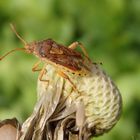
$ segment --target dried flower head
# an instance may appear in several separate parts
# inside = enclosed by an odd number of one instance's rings
[[[39,80],[38,81],[38,102],[32,115],[25,124],[23,128],[27,126],[27,123],[33,130],[33,135],[39,140],[45,137],[46,139],[48,138],[51,140],[67,139],[69,140],[73,138],[77,139],[86,140],[90,137],[97,136],[109,131],[117,122],[119,120],[122,108],[122,102],[120,93],[118,89],[108,75],[101,69],[99,65],[95,64],[90,64],[89,68],[91,72],[85,76],[74,75],[68,72],[67,74],[76,86],[80,93],[75,91],[69,81],[59,76],[56,70],[53,66],[49,65],[46,66],[47,73],[43,77],[44,79],[49,80],[48,84]]]

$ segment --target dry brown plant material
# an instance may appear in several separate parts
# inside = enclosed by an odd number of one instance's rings
[[[54,67],[50,65],[46,65],[47,74],[43,74],[43,79],[50,81],[48,83],[38,80],[38,100],[33,113],[22,126],[22,130],[23,136],[22,134],[21,140],[27,140],[31,139],[36,140],[80,140],[87,140],[93,136],[97,136],[101,135],[110,130],[118,121],[120,117],[122,105],[121,101],[121,97],[119,91],[111,79],[105,73],[100,67],[99,65],[93,64],[90,66],[91,72],[88,76],[83,76],[73,75],[68,72],[67,74],[72,80],[76,87],[80,93],[75,91],[72,86],[70,82],[59,75]]]
[[[18,138],[20,135],[20,125],[16,119],[15,118],[13,119],[8,119],[0,122],[0,140],[18,140]]]

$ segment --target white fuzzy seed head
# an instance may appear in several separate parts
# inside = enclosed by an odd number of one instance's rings
[[[82,100],[84,104],[85,115],[85,119],[84,126],[82,126],[87,128],[90,133],[93,133],[91,135],[97,136],[102,134],[110,130],[117,122],[119,120],[122,108],[122,101],[120,93],[118,89],[114,83],[106,73],[101,69],[99,65],[93,64],[90,67],[91,71],[88,75],[84,76],[73,75],[69,73],[66,73],[76,86],[77,88],[82,94],[80,96],[76,91],[72,90],[72,86],[69,81],[65,79],[65,82],[62,93],[62,98],[66,99],[65,106],[70,106],[75,103]],[[46,69],[48,70],[47,75],[43,75],[45,79],[49,79],[50,81],[49,83],[53,85],[53,82],[59,78],[63,78],[57,74],[56,70],[53,66],[49,65],[47,65]]]

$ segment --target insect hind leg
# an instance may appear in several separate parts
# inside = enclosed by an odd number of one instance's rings
[[[74,42],[68,46],[68,48],[73,49],[75,49],[79,46],[81,49],[85,57],[88,58],[89,61],[90,59],[87,52],[85,48],[82,44],[82,43],[75,41],[77,42]]]

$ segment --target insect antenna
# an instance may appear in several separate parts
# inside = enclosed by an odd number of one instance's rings
[[[12,30],[20,40],[25,46],[27,43],[17,32],[13,24],[10,24],[10,26]],[[0,56],[0,60],[1,60],[11,53],[18,50],[27,50],[24,48],[16,48],[8,52],[4,55],[1,57]]]
[[[13,52],[19,50],[25,50],[25,48],[16,48],[8,52],[4,55],[1,57],[0,56],[0,60],[1,60],[8,55]]]
[[[27,43],[17,32],[13,24],[10,24],[10,26],[12,30],[20,40],[25,46]]]

